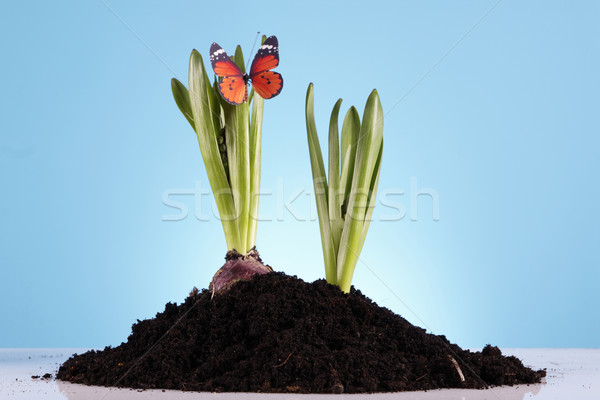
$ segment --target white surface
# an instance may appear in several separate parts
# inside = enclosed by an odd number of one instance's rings
[[[524,385],[513,387],[498,387],[486,390],[471,390],[451,389],[422,392],[412,392],[360,395],[313,395],[238,393],[204,393],[154,390],[142,391],[127,389],[112,389],[71,384],[54,380],[31,379],[32,375],[43,375],[48,372],[54,375],[59,365],[73,353],[82,353],[83,349],[0,349],[0,399],[121,400],[145,399],[170,400],[181,399],[210,400],[257,400],[261,399],[276,400],[324,400],[328,399],[347,400],[411,399],[420,400],[512,400],[534,399],[539,400],[557,399],[600,400],[600,349],[503,349],[503,354],[514,355],[523,360],[524,364],[536,369],[547,368],[547,376],[544,383],[535,385]]]

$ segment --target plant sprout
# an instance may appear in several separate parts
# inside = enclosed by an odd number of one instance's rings
[[[193,50],[190,57],[189,72],[189,90],[174,77],[171,82],[172,90],[176,104],[196,133],[207,174],[216,203],[222,224],[228,249],[227,261],[223,268],[219,270],[213,279],[213,292],[220,290],[214,286],[220,274],[222,280],[227,275],[234,274],[221,284],[227,286],[239,277],[249,278],[256,273],[271,272],[270,268],[263,265],[255,250],[260,178],[261,139],[264,99],[251,91],[247,104],[233,105],[226,102],[219,93],[216,80],[212,85],[205,69],[202,57],[198,51]],[[233,60],[245,72],[244,61],[241,47],[237,46]],[[240,268],[240,263],[246,261],[250,269]],[[221,274],[228,263],[227,274]],[[258,266],[254,261],[258,261],[262,267]]]
[[[367,100],[361,124],[357,110],[353,106],[349,109],[342,124],[341,139],[339,134],[338,117],[342,99],[336,102],[331,115],[329,133],[328,174],[326,174],[314,117],[313,83],[308,86],[306,101],[306,119],[309,151],[320,229],[327,282],[339,286],[342,291],[349,292],[354,271],[365,240],[374,207],[381,163],[383,144],[383,112],[377,91],[373,90]]]

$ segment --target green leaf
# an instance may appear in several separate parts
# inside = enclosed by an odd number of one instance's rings
[[[260,188],[261,166],[261,146],[262,126],[264,103],[264,99],[259,96],[252,97],[252,108],[250,126],[249,150],[250,160],[250,208],[249,223],[247,245],[251,248],[256,245],[256,237],[258,217]]]
[[[341,144],[341,157],[342,165],[339,191],[343,194],[343,210],[347,209],[352,182],[356,155],[357,143],[360,132],[360,117],[355,107],[351,107],[348,111],[344,119],[342,127]],[[345,211],[341,216],[345,217]]]
[[[376,196],[368,191],[373,187],[374,178],[377,182],[375,167],[380,159],[382,143],[383,123],[383,114],[380,101],[376,90],[373,90],[367,101],[362,121],[360,133],[358,140],[355,165],[345,222],[337,258],[338,284],[343,291],[349,291],[354,270],[366,236],[363,232],[370,196]]]
[[[225,128],[227,148],[227,155],[229,166],[231,188],[233,195],[240,238],[240,242],[239,247],[235,249],[242,254],[247,253],[250,249],[247,242],[249,218],[250,206],[250,190],[251,186],[250,175],[249,134],[249,110],[248,103],[243,103],[239,105],[233,105],[229,104],[223,100],[222,105],[225,117]]]
[[[171,81],[171,86],[173,95],[176,103],[179,109],[193,128],[195,127],[193,117],[189,95],[187,88],[180,82],[176,79],[174,77]]]
[[[379,153],[375,167],[375,171],[370,185],[369,194],[368,204],[364,220],[364,222],[360,240],[361,246],[358,250],[359,254],[364,244],[370,223],[374,209],[376,196],[377,192],[380,173],[381,165],[381,161],[383,150],[383,140],[382,142]]]
[[[250,151],[249,102],[234,106],[222,100],[222,106],[225,112],[226,139],[231,183],[238,219],[238,227],[240,234],[240,248],[235,250],[243,254],[247,253],[255,243],[250,244],[249,236],[252,229],[251,204],[252,184],[251,179],[252,173],[251,168]],[[237,45],[233,60],[245,74],[244,58],[241,46]]]
[[[339,133],[338,124],[339,112],[343,99],[339,99],[334,106],[330,119],[329,136],[329,151],[328,162],[329,166],[328,173],[328,205],[332,242],[335,249],[339,248],[339,243],[344,223],[341,214],[341,208],[343,201],[343,194],[339,190],[340,173],[339,140]]]
[[[213,88],[207,75],[201,55],[195,49],[190,56],[189,83],[189,97],[195,129],[206,170],[219,212],[227,243],[228,249],[239,248],[240,244],[240,238],[235,219],[236,212],[234,200],[222,162],[218,146],[217,138],[221,128],[220,123],[220,107]]]
[[[243,54],[241,47],[241,46],[238,45],[235,52],[234,57],[234,61],[238,66],[241,70],[244,74],[246,71]]]
[[[326,274],[327,281],[332,284],[336,284],[337,280],[336,263],[336,256],[332,241],[330,223],[328,211],[328,188],[324,165],[315,122],[314,111],[313,83],[310,83],[308,88],[305,106],[308,142],[315,195],[317,207]]]

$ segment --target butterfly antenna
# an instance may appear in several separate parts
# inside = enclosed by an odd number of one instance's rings
[[[249,55],[254,54],[254,50],[257,41],[260,36],[260,31],[258,31],[255,38],[251,51],[249,54]],[[250,61],[250,58],[247,59],[246,67],[245,68],[247,72],[248,70],[249,65]]]

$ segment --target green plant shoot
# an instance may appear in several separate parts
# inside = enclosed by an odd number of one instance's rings
[[[348,110],[343,121],[340,140],[338,118],[342,100],[338,100],[332,111],[329,128],[328,169],[326,173],[316,127],[314,113],[313,84],[308,87],[306,101],[306,119],[309,151],[325,266],[326,280],[330,283],[339,286],[342,291],[349,292],[353,274],[364,243],[374,208],[380,170],[383,145],[383,112],[377,91],[373,90],[368,98],[361,123],[357,110],[353,106]]]
[[[256,238],[260,177],[261,141],[264,100],[251,90],[248,102],[235,106],[229,104],[223,100],[216,86],[216,79],[212,84],[204,66],[202,57],[198,51],[193,50],[190,57],[189,74],[189,90],[174,77],[171,82],[173,95],[177,105],[196,133],[207,174],[216,203],[224,231],[228,250],[235,250],[241,254],[247,254],[256,244]],[[239,45],[232,60],[244,71],[244,58]]]

